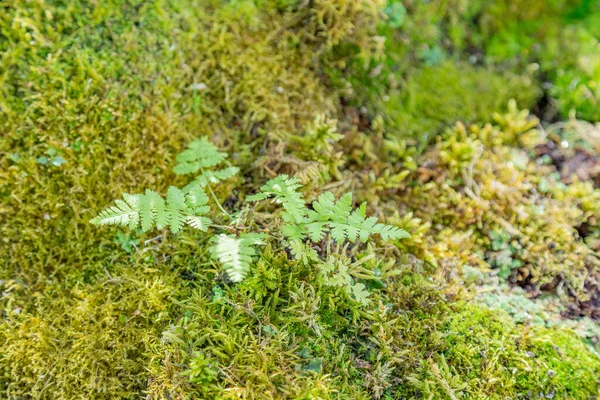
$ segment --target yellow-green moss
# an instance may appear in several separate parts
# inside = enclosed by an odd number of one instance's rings
[[[566,298],[573,297],[586,301],[595,291],[584,283],[597,267],[595,261],[596,253],[581,240],[577,230],[580,225],[598,220],[598,209],[591,205],[600,194],[591,184],[575,183],[566,187],[552,173],[554,167],[541,165],[530,158],[525,151],[514,146],[532,148],[543,139],[540,132],[532,128],[539,122],[535,119],[529,119],[527,113],[519,113],[513,106],[507,115],[495,115],[496,125],[466,127],[460,123],[440,137],[439,143],[421,157],[423,165],[413,175],[414,180],[402,197],[407,208],[415,211],[416,216],[436,227],[435,242],[430,244],[429,252],[437,248],[438,260],[448,258],[458,265],[465,265],[494,268],[501,277],[512,282],[537,288],[545,287],[558,288],[559,294]],[[463,238],[452,247],[453,238]]]
[[[447,132],[427,155],[440,165],[431,173],[405,139],[408,134],[424,143],[451,122],[486,120],[512,97],[529,106],[539,94],[529,73],[518,75],[453,59],[420,69],[440,53],[422,53],[438,47],[450,59],[444,39],[447,26],[451,26],[452,40],[466,42],[463,20],[478,11],[459,2],[427,23],[428,29],[418,36],[419,26],[440,8],[438,2],[406,4],[415,17],[400,38],[416,34],[414,51],[400,41],[383,46],[382,37],[372,35],[385,5],[376,0],[296,1],[231,1],[138,2],[112,0],[104,2],[13,1],[3,5],[0,15],[0,293],[0,397],[76,399],[101,398],[246,398],[349,399],[398,398],[429,394],[435,398],[463,394],[483,398],[497,391],[513,397],[542,392],[583,399],[598,394],[593,381],[600,363],[570,332],[524,328],[501,314],[455,301],[465,293],[453,284],[462,264],[486,267],[480,260],[490,248],[490,231],[504,225],[485,214],[490,211],[521,228],[530,246],[524,260],[536,282],[552,281],[565,268],[564,282],[577,287],[590,267],[581,259],[586,247],[571,237],[575,224],[595,218],[597,193],[588,183],[551,186],[542,200],[530,197],[545,169],[519,163],[523,153],[512,146],[531,147],[521,134],[530,123],[517,115],[497,116],[496,127],[458,127]],[[231,287],[218,278],[203,239],[184,232],[177,240],[164,231],[155,237],[90,227],[88,220],[112,198],[151,186],[162,193],[171,182],[180,183],[170,172],[175,155],[190,139],[203,134],[231,153],[243,175],[215,191],[222,201],[235,205],[267,175],[286,169],[299,174],[305,164],[290,167],[283,161],[312,163],[319,175],[307,196],[312,196],[326,183],[335,191],[353,191],[374,213],[410,230],[414,241],[376,248],[381,257],[368,265],[386,277],[365,282],[374,300],[369,307],[359,308],[334,289],[319,286],[307,268],[290,259],[282,248],[265,248],[248,281]],[[535,212],[539,202],[562,214],[551,225],[548,217],[527,222],[515,209]],[[361,91],[390,96],[385,102],[361,104]],[[472,198],[464,188],[481,184],[485,199]],[[545,250],[550,235],[560,245],[555,252]],[[418,63],[398,67],[394,64],[416,55]],[[502,190],[517,176],[515,195]],[[338,112],[337,136],[333,133],[335,122],[325,122]],[[474,166],[471,184],[462,174]],[[355,65],[361,65],[363,75],[351,76]],[[496,166],[480,157],[481,146]],[[421,185],[420,179],[429,174],[433,182]],[[382,115],[372,120],[371,109]]]
[[[454,64],[445,63],[439,66],[426,67],[410,73],[398,90],[390,92],[388,101],[384,100],[384,115],[390,116],[390,128],[401,137],[418,137],[421,141],[425,135],[432,138],[445,127],[457,121],[472,122],[489,120],[493,112],[501,111],[512,97],[518,100],[518,104],[529,106],[534,103],[538,94],[531,78],[498,73],[485,69],[471,66],[465,63]]]

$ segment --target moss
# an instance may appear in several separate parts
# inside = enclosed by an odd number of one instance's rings
[[[145,366],[149,363],[152,349],[159,344],[161,330],[168,324],[172,302],[170,297],[175,291],[173,276],[165,271],[138,273],[124,266],[92,284],[78,284],[66,290],[57,284],[49,285],[44,292],[33,292],[27,288],[12,285],[5,297],[5,314],[0,335],[2,339],[2,379],[5,393],[10,399],[28,395],[37,398],[132,398],[141,392],[147,383],[148,373]],[[35,299],[18,307],[24,296],[31,296]]]
[[[248,143],[267,130],[281,133],[313,121],[315,116],[335,108],[319,78],[316,61],[327,56],[331,45],[341,40],[364,40],[375,2],[349,2],[302,5],[302,13],[315,19],[311,26],[294,25],[295,13],[277,2],[152,2],[50,3],[18,1],[5,5],[0,21],[0,47],[3,53],[0,69],[0,124],[5,134],[0,141],[0,248],[2,291],[1,353],[0,367],[2,396],[34,396],[50,398],[135,398],[159,385],[157,376],[173,376],[172,356],[161,348],[161,334],[181,313],[174,300],[191,296],[189,284],[200,265],[207,269],[207,263],[191,244],[196,239],[189,237],[180,245],[161,235],[154,238],[133,233],[129,243],[152,247],[142,257],[137,250],[126,256],[113,241],[119,236],[115,230],[93,231],[87,220],[105,204],[108,197],[149,186],[164,190],[171,179],[169,162],[190,138],[205,134],[234,149],[238,165],[247,169],[253,162]],[[40,162],[40,157],[60,156],[64,162]],[[157,359],[163,363],[156,370],[146,370]],[[173,379],[185,391],[186,377]],[[297,390],[310,392],[312,385],[299,385]],[[272,33],[282,31],[283,39]],[[224,186],[221,193],[232,193]]]
[[[435,363],[428,364],[426,378],[419,382],[419,387],[427,387],[427,382],[441,394],[467,395],[471,397],[485,396],[490,398],[517,397],[542,397],[548,395],[569,398],[586,398],[597,395],[598,356],[590,351],[573,332],[540,328],[532,332],[526,327],[519,327],[497,311],[491,311],[471,306],[467,307],[451,317],[448,324],[443,327],[445,348],[436,361],[439,365],[436,372]],[[473,388],[477,388],[477,392],[472,392]]]
[[[529,106],[540,96],[533,74],[468,59],[469,35],[478,30],[476,16],[488,9],[478,2],[404,2],[406,19],[389,26],[390,12],[380,14],[381,1],[128,1],[99,2],[12,1],[0,13],[0,238],[0,398],[240,398],[357,399],[463,395],[482,398],[501,393],[514,398],[542,393],[581,399],[594,396],[599,360],[569,331],[524,327],[499,313],[463,303],[470,296],[457,280],[463,264],[488,274],[493,251],[508,251],[525,266],[509,278],[513,284],[569,288],[566,295],[584,301],[593,293],[589,285],[595,267],[584,257],[597,251],[575,237],[578,226],[597,221],[597,190],[587,181],[562,186],[549,166],[539,166],[526,157],[539,133],[525,114],[504,108],[510,98]],[[112,198],[150,186],[163,193],[170,182],[183,183],[170,173],[175,155],[194,137],[207,136],[228,152],[243,174],[236,180],[218,187],[217,196],[229,205],[236,204],[274,172],[305,173],[309,198],[326,185],[337,194],[352,190],[358,201],[369,200],[369,212],[412,232],[412,242],[352,249],[354,258],[377,253],[366,265],[378,278],[364,281],[374,301],[367,307],[359,307],[342,292],[319,284],[311,270],[291,259],[282,247],[266,247],[245,283],[231,286],[222,280],[207,256],[207,242],[186,232],[176,240],[166,232],[153,236],[90,227],[88,220]],[[491,231],[509,230],[501,221],[516,225],[522,245],[493,247]],[[566,107],[590,111],[576,101]],[[508,27],[491,26],[494,36]],[[596,29],[585,17],[584,31]],[[572,64],[576,78],[583,67]],[[466,123],[444,130],[459,119]],[[269,217],[255,213],[258,223]]]
[[[531,78],[496,73],[492,71],[464,64],[445,63],[439,66],[422,68],[410,73],[398,92],[391,92],[385,104],[385,115],[390,116],[390,130],[401,137],[432,138],[445,127],[457,121],[471,122],[484,121],[490,118],[492,113],[503,109],[511,98],[517,99],[517,103],[527,107],[535,102],[538,94]]]
[[[447,257],[455,264],[492,268],[498,276],[516,284],[537,288],[557,289],[566,301],[570,298],[586,300],[595,290],[587,291],[585,281],[594,268],[594,250],[579,239],[578,227],[582,224],[595,223],[597,210],[588,208],[598,194],[591,184],[576,183],[565,186],[553,175],[554,166],[541,166],[516,146],[533,149],[541,139],[539,132],[533,128],[538,121],[516,110],[513,103],[510,112],[505,115],[495,115],[496,125],[466,127],[460,123],[445,133],[434,147],[420,158],[426,167],[417,168],[403,196],[407,208],[414,212],[415,216],[437,227],[436,243],[443,243],[437,253],[438,261]],[[534,194],[543,182],[547,194],[542,196]],[[451,245],[456,237],[463,237],[460,245]],[[545,168],[545,179],[538,175]],[[430,245],[428,251],[435,251]]]
[[[549,3],[532,1],[525,5],[518,2],[504,2],[488,9],[482,17],[482,26],[486,28],[486,38],[483,45],[491,58],[498,60],[510,60],[518,65],[528,62],[535,62],[552,83],[547,93],[557,100],[557,111],[564,117],[575,111],[580,118],[596,122],[600,116],[596,112],[599,95],[597,87],[598,78],[597,39],[597,25],[598,5],[585,1],[556,1]]]

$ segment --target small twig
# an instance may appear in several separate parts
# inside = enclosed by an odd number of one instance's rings
[[[161,240],[165,237],[161,234],[155,237],[144,241],[144,245],[146,245],[150,243],[156,241]]]

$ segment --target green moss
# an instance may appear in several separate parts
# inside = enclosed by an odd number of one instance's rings
[[[491,398],[539,396],[552,395],[567,398],[588,398],[597,394],[597,378],[599,371],[598,356],[587,348],[578,337],[571,332],[541,328],[533,331],[529,328],[516,325],[501,313],[471,306],[467,306],[464,310],[451,317],[447,325],[443,327],[446,347],[439,360],[438,374],[431,363],[424,382],[431,382],[440,392],[445,391],[448,396],[451,391],[474,397],[485,396]],[[477,388],[477,392],[472,392],[473,388]]]
[[[93,231],[87,221],[106,204],[109,197],[151,186],[162,192],[171,180],[169,160],[193,137],[207,135],[234,150],[237,164],[247,169],[256,159],[248,152],[250,141],[264,135],[264,131],[292,131],[335,107],[319,77],[316,63],[336,41],[365,39],[376,2],[346,2],[303,5],[294,12],[278,2],[117,2],[15,2],[5,5],[0,19],[0,48],[3,53],[0,69],[0,125],[5,133],[0,141],[0,248],[2,292],[0,382],[1,396],[36,396],[50,398],[137,398],[147,390],[162,396],[157,376],[173,376],[171,368],[187,370],[187,364],[173,367],[168,349],[161,353],[161,334],[182,312],[173,301],[190,297],[194,277],[199,269],[212,278],[208,258],[189,244],[197,240],[189,236],[178,245],[163,234],[155,238],[133,234],[127,242],[146,249],[142,256],[137,248],[129,258],[114,242],[121,240],[115,230]],[[39,162],[51,154],[60,156],[64,162]],[[314,20],[311,25],[297,24],[300,16]],[[185,392],[187,377],[175,381]],[[231,187],[222,186],[222,193],[231,194]],[[297,387],[310,393],[311,384]],[[237,339],[246,332],[240,327]],[[267,383],[269,374],[259,378]],[[283,38],[272,32],[283,31]],[[148,371],[155,361],[159,366]]]
[[[439,66],[422,68],[410,73],[398,92],[391,92],[388,100],[384,103],[385,115],[390,116],[391,130],[401,137],[433,137],[445,127],[457,121],[471,122],[482,121],[490,118],[492,113],[504,108],[510,98],[515,98],[518,104],[529,106],[535,102],[538,92],[530,78],[501,74],[485,69],[463,64],[445,63]]]
[[[311,1],[110,1],[101,2],[11,1],[0,14],[0,264],[0,398],[243,398],[352,399],[463,396],[485,398],[500,393],[515,398],[542,393],[583,399],[597,394],[598,359],[570,332],[521,326],[501,314],[458,301],[465,294],[455,280],[463,264],[488,272],[481,260],[491,248],[488,232],[502,227],[489,216],[499,216],[522,228],[528,253],[514,255],[525,261],[533,283],[562,277],[583,296],[590,266],[582,261],[586,245],[574,239],[575,226],[597,219],[597,194],[589,182],[562,186],[549,175],[544,198],[532,197],[546,168],[523,162],[521,148],[532,148],[522,131],[529,123],[521,114],[496,117],[496,127],[464,126],[448,130],[423,157],[410,143],[426,143],[456,121],[486,121],[514,97],[521,106],[530,106],[539,96],[536,79],[527,71],[466,61],[472,32],[482,46],[487,37],[478,30],[475,17],[488,9],[478,2],[402,2],[406,14],[389,25],[390,13],[402,13],[398,5],[381,15],[382,2],[362,0]],[[281,249],[266,247],[246,282],[235,286],[223,282],[207,254],[207,242],[186,232],[176,241],[166,232],[153,236],[90,227],[87,221],[113,198],[151,186],[163,194],[170,183],[183,183],[171,173],[174,157],[193,137],[207,136],[228,152],[242,171],[239,179],[217,187],[217,197],[230,205],[257,189],[265,177],[281,171],[306,175],[310,198],[325,185],[338,194],[352,190],[358,201],[368,200],[371,213],[412,232],[412,242],[373,246],[381,257],[364,264],[383,278],[364,281],[374,299],[369,307],[359,308],[340,291],[316,283],[310,272]],[[463,172],[477,161],[481,145],[496,165],[476,164],[474,182],[482,187],[489,209],[467,194]],[[572,63],[562,88],[585,67]],[[581,40],[596,29],[586,16]],[[564,106],[591,113],[592,97],[589,103]],[[489,34],[498,35],[508,27],[492,24]],[[509,195],[498,190],[510,184],[517,188]],[[550,239],[559,243],[553,252],[547,249]],[[540,204],[548,205],[546,216],[538,213]],[[495,2],[501,14],[508,4]],[[536,218],[520,219],[523,210]],[[371,34],[382,17],[379,34]],[[585,84],[596,79],[592,69]],[[256,214],[260,225],[268,216]]]
[[[168,323],[173,304],[170,297],[176,291],[173,275],[166,271],[133,272],[129,266],[121,266],[93,284],[78,284],[68,289],[62,288],[59,284],[49,285],[44,292],[35,292],[13,283],[4,297],[6,314],[1,326],[0,337],[2,341],[2,389],[10,399],[28,395],[37,398],[131,398],[137,396],[146,385],[149,376],[146,366],[150,361],[150,354],[160,341],[160,332]],[[35,299],[21,306],[24,297],[29,295]]]

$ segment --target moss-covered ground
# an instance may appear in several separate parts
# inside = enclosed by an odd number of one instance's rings
[[[389,0],[190,0],[166,1],[0,0],[0,398],[15,399],[491,399],[596,399],[600,393],[600,3],[593,0]],[[312,271],[274,241],[263,248],[246,281],[232,285],[209,256],[206,237],[187,229],[179,235],[93,226],[88,222],[114,198],[151,188],[164,195],[169,185],[187,183],[171,171],[177,154],[194,138],[208,136],[241,170],[237,178],[215,186],[216,197],[232,211],[267,180],[282,172],[300,178],[310,201],[325,189],[340,195],[351,190],[358,204],[366,200],[369,213],[411,233],[411,239],[369,245],[378,256],[363,265],[381,278],[366,282],[372,300],[365,307],[311,280]],[[268,207],[255,216],[268,221]]]

